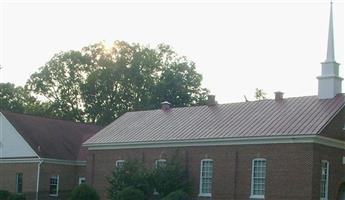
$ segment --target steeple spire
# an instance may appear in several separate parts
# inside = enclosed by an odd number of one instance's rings
[[[330,9],[329,30],[328,37],[327,56],[325,62],[321,63],[322,65],[321,75],[317,77],[318,81],[318,97],[321,99],[329,99],[334,97],[338,94],[342,92],[342,82],[343,78],[339,75],[339,64],[335,61],[334,48],[333,22],[333,13],[332,6],[333,8],[332,1],[330,5]]]
[[[329,24],[328,41],[327,53],[327,57],[325,62],[335,62],[334,49],[334,41],[333,24],[333,3],[331,0],[330,5],[330,13]]]

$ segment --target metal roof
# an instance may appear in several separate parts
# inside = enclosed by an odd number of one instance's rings
[[[85,142],[85,144],[134,143],[168,141],[233,138],[252,137],[281,136],[318,134],[339,111],[344,107],[345,99],[342,93],[331,99],[320,99],[316,96],[297,97],[287,98],[282,101],[266,100],[226,104],[211,106],[199,106],[193,107],[173,108],[167,111],[157,110],[130,112],[126,113]]]

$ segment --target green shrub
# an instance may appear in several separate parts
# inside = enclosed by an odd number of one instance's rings
[[[98,194],[97,193],[93,188],[85,184],[78,185],[80,186],[75,187],[71,193],[69,200],[98,200],[100,199]]]
[[[188,200],[190,199],[187,193],[181,190],[177,190],[177,191],[172,192],[162,199],[163,200]]]
[[[10,196],[10,192],[9,192],[5,190],[0,190],[0,200],[7,200]]]
[[[25,196],[23,195],[16,194],[12,194],[12,196],[11,194],[9,200],[26,200]]]
[[[181,163],[177,157],[175,157],[170,160],[170,162],[168,159],[166,166],[164,167],[160,167],[154,170],[153,173],[153,181],[154,187],[159,194],[160,197],[164,197],[171,193],[175,191],[181,190],[181,191],[189,193],[190,191],[190,185],[188,180],[188,176],[187,172],[184,167],[179,163]]]
[[[132,187],[141,191],[144,193],[145,199],[148,199],[153,195],[152,172],[145,167],[145,166],[141,164],[136,161],[126,161],[122,168],[117,168],[113,171],[112,175],[108,180],[110,184],[110,188],[108,188],[108,198],[112,200],[118,200],[119,198],[118,194],[123,190],[128,187]]]
[[[144,192],[140,190],[133,187],[127,187],[118,193],[118,199],[121,200],[146,200]]]

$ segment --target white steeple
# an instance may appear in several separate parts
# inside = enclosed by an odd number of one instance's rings
[[[322,64],[322,71],[321,76],[317,76],[318,82],[318,97],[321,99],[329,99],[334,97],[338,94],[342,92],[342,80],[344,79],[339,76],[339,64],[335,61],[334,46],[333,20],[332,2],[331,1],[330,8],[330,12],[329,27],[328,38],[327,55],[326,59]]]

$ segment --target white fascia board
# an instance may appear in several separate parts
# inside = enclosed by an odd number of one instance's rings
[[[130,149],[137,148],[149,148],[172,147],[211,146],[239,145],[247,145],[270,144],[290,144],[309,143],[313,143],[320,144],[337,148],[341,149],[345,149],[345,142],[343,141],[316,135],[306,135],[302,136],[282,136],[260,137],[255,137],[233,138],[212,139],[194,140],[166,141],[137,142],[129,143],[119,143],[97,144],[83,144],[90,150]]]
[[[0,159],[0,164],[12,164],[21,163],[19,164],[26,163],[37,163],[41,162],[51,164],[63,165],[82,166],[86,166],[86,161],[81,161],[65,160],[59,159],[41,158],[7,158],[3,159]]]

